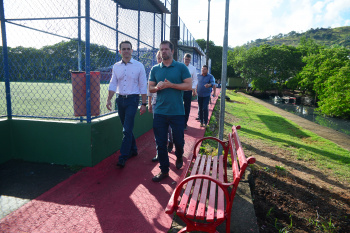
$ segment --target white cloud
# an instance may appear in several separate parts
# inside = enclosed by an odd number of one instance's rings
[[[281,33],[285,34],[291,31],[298,31],[296,32],[306,31],[311,28],[324,27],[324,28],[350,25],[350,0],[230,0],[229,28],[228,41],[230,46],[242,45],[248,41],[255,40],[259,38],[266,38]],[[195,38],[198,39],[202,38],[206,39],[206,34],[207,26],[206,21],[198,22],[198,20],[207,20],[207,12],[208,0],[192,0],[190,1],[179,1],[179,14]],[[217,45],[222,45],[224,32],[225,8],[225,0],[211,0],[210,39]]]
[[[324,22],[328,24],[333,27],[334,26],[341,26],[344,21],[344,20],[342,17],[342,13],[344,13],[350,10],[350,1],[346,0],[335,0],[337,1],[332,1],[327,4],[325,8],[324,17]]]

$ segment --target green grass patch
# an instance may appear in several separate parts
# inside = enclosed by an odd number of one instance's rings
[[[321,137],[314,133],[304,129],[291,121],[285,118],[263,106],[231,90],[227,90],[226,94],[232,101],[226,101],[225,108],[224,138],[230,133],[233,125],[240,125],[242,128],[238,131],[240,138],[248,144],[250,139],[259,140],[266,145],[275,146],[290,151],[296,159],[311,162],[320,168],[331,170],[339,179],[349,181],[350,179],[350,152],[330,141]],[[205,135],[217,136],[217,130]],[[219,106],[217,103],[214,111],[218,111]],[[212,113],[217,118],[219,117]],[[212,126],[210,121],[210,128]]]

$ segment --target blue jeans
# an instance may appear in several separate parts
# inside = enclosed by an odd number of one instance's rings
[[[199,97],[198,95],[198,99],[199,115],[200,123],[203,124],[208,124],[208,108],[210,97],[211,96],[203,97]]]
[[[119,156],[119,160],[124,160],[124,161],[128,159],[132,153],[137,153],[137,151],[136,142],[133,134],[134,122],[135,115],[137,111],[139,102],[139,95],[135,95],[127,98],[117,97],[116,101],[118,108],[118,112],[121,123],[123,127],[123,135],[122,144],[120,150],[121,155]]]
[[[184,152],[184,123],[185,115],[170,115],[154,114],[153,127],[154,132],[156,140],[158,157],[162,173],[168,173],[170,164],[169,163],[169,159],[167,149],[167,136],[169,125],[170,125],[172,130],[173,136],[173,142],[175,146],[175,154],[177,158],[181,158]]]
[[[184,91],[183,95],[183,99],[185,112],[185,129],[187,126],[187,124],[189,117],[191,107],[192,95],[192,90],[188,91]]]

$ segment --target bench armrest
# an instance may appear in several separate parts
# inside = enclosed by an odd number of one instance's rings
[[[223,183],[215,179],[210,176],[206,175],[196,174],[198,175],[193,175],[188,177],[181,182],[179,184],[175,189],[173,192],[171,197],[165,210],[165,212],[168,214],[172,214],[176,209],[177,211],[178,203],[178,199],[182,189],[185,184],[192,180],[197,179],[206,179],[211,181],[217,184],[223,191],[227,200],[229,200],[229,194],[227,188],[230,184]]]

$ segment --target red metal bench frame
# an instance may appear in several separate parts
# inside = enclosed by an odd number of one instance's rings
[[[185,171],[180,179],[182,180],[176,187],[171,197],[165,210],[167,214],[172,214],[175,212],[186,223],[186,227],[178,232],[194,231],[217,232],[216,228],[226,220],[226,232],[230,232],[230,228],[231,210],[238,185],[248,165],[256,162],[255,157],[246,158],[236,130],[242,128],[239,126],[233,126],[231,131],[226,142],[214,137],[205,137],[199,140],[194,146],[193,153],[185,167]],[[224,151],[224,155],[216,156],[197,155],[197,148],[205,140],[214,140],[221,144]],[[229,183],[227,177],[228,157],[229,151],[231,155],[232,163],[233,181]],[[189,173],[191,174],[185,178]]]

